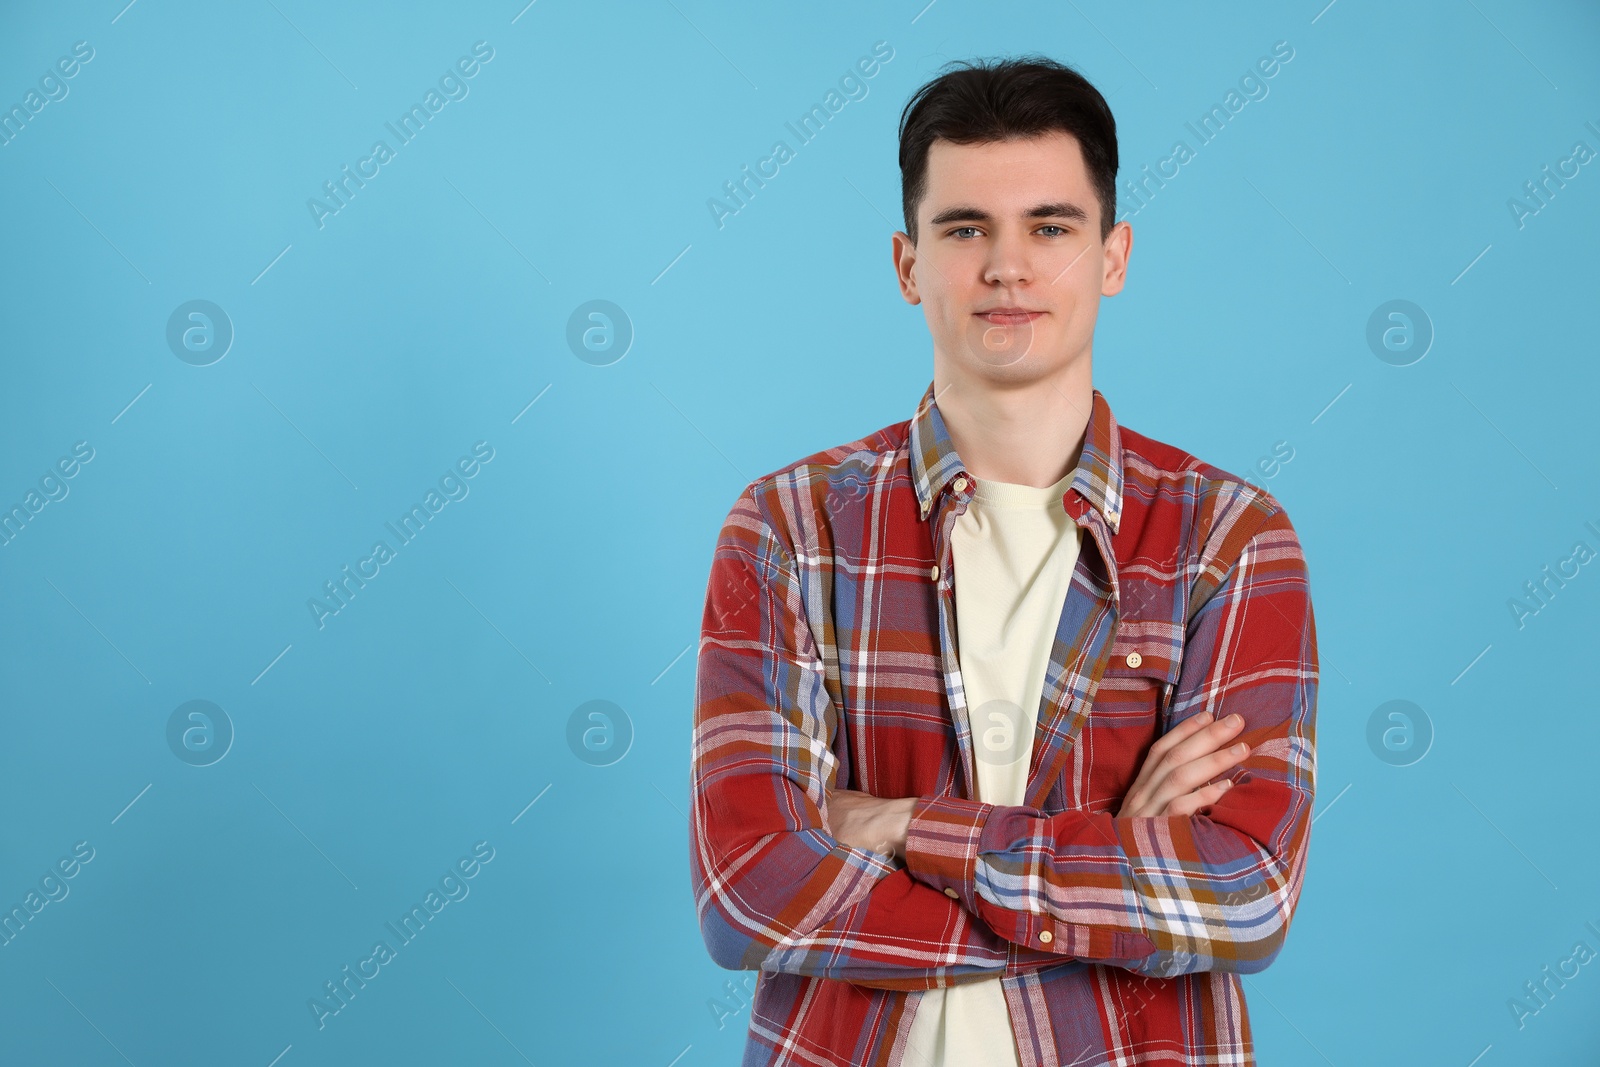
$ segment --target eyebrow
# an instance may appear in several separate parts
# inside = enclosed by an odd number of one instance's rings
[[[1089,218],[1084,209],[1070,202],[1058,201],[1037,204],[1023,213],[1023,218],[1061,218],[1088,224]],[[967,205],[957,205],[941,211],[931,219],[930,225],[938,226],[957,221],[989,223],[993,221],[993,216],[979,208]]]

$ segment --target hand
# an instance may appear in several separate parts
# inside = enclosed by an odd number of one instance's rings
[[[845,844],[879,853],[892,853],[899,861],[904,862],[904,853],[911,814],[918,798],[882,799],[862,791],[846,789],[832,789],[827,792],[826,820],[834,837]]]
[[[1223,747],[1243,726],[1243,718],[1235,713],[1213,723],[1211,713],[1206,712],[1191,716],[1155,741],[1116,817],[1167,816],[1188,816],[1218,800],[1233,783],[1228,779],[1205,785],[1213,777],[1243,760],[1251,750],[1246,744]]]

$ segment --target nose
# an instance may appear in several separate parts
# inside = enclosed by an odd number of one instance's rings
[[[1024,237],[1008,230],[995,234],[989,246],[989,254],[984,266],[984,280],[990,284],[1011,285],[1022,284],[1032,280],[1033,273],[1029,255]]]

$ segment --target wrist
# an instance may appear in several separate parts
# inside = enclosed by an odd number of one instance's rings
[[[971,910],[975,910],[977,863],[983,829],[990,813],[996,810],[996,804],[948,796],[924,796],[915,801],[907,833],[905,856],[906,869],[912,877],[964,902]]]
[[[906,797],[893,802],[897,805],[895,810],[897,833],[892,842],[894,854],[903,865],[906,859],[906,850],[911,818],[919,797]]]

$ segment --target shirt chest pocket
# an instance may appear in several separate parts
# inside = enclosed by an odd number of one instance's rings
[[[1151,726],[1163,727],[1181,668],[1182,631],[1174,625],[1142,622],[1120,626],[1091,708],[1091,718],[1102,717],[1108,720],[1145,719]]]
[[[1089,711],[1084,733],[1086,759],[1083,770],[1090,779],[1079,786],[1091,810],[1114,808],[1132,784],[1151,745],[1166,730],[1181,665],[1181,642],[1175,645],[1164,626],[1147,624],[1120,628]]]

